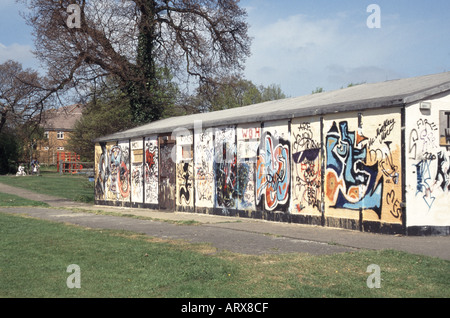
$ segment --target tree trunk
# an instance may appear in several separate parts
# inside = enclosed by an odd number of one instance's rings
[[[152,0],[143,0],[139,8],[141,15],[139,23],[139,34],[138,43],[137,62],[135,68],[135,75],[132,80],[127,85],[127,92],[130,97],[131,108],[133,117],[133,122],[139,124],[151,122],[161,118],[164,108],[158,96],[160,91],[154,56],[155,28],[155,9],[156,3]]]

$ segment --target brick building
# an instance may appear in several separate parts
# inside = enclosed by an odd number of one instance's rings
[[[75,123],[81,118],[83,107],[81,104],[74,104],[69,106],[63,107],[56,109],[51,109],[44,112],[41,124],[44,130],[44,139],[38,142],[36,151],[38,160],[42,164],[53,165],[57,163],[57,152],[67,152],[67,144],[70,138],[70,134],[74,129]]]

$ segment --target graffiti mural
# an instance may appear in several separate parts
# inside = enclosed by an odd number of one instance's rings
[[[145,176],[145,203],[152,204],[158,204],[158,186],[159,188],[158,179],[158,165],[159,161],[158,152],[158,140],[156,136],[154,137],[145,137],[145,160],[144,164]]]
[[[132,140],[131,143],[131,201],[135,203],[143,203],[143,198],[144,176],[144,167],[143,163],[144,155],[143,143],[143,139],[139,139],[137,140]]]
[[[109,177],[108,163],[107,147],[107,143],[100,143],[95,145],[95,160],[96,164],[95,171],[95,200],[106,200],[106,184]]]
[[[195,162],[195,171],[194,169],[196,189],[195,192],[196,197],[195,204],[199,207],[208,207],[212,208],[214,205],[215,196],[214,191],[215,187],[214,182],[214,155],[213,130],[205,130],[207,131],[197,132],[194,137],[195,145],[194,154]]]
[[[383,116],[367,115],[360,114],[359,121],[354,130],[349,129],[349,121],[343,120],[338,122],[333,121],[331,127],[326,134],[325,147],[326,154],[325,197],[330,207],[337,209],[346,209],[350,211],[364,210],[364,220],[382,221],[392,223],[401,223],[402,210],[401,205],[402,201],[401,174],[401,151],[399,113],[392,110],[392,114]]]
[[[290,152],[288,134],[276,126],[265,128],[261,138],[260,146],[258,149],[258,153],[256,169],[256,204],[268,211],[278,210],[287,212],[288,208],[290,189]],[[287,129],[287,124],[283,127]]]
[[[215,147],[214,164],[215,181],[216,191],[216,207],[224,209],[233,209],[237,207],[237,159],[235,138],[236,138],[234,127],[224,127],[215,129],[215,134],[214,149]]]
[[[320,212],[321,198],[321,152],[320,129],[320,123],[317,119],[315,122],[308,122],[302,121],[297,123],[293,121],[292,128],[292,170],[293,176],[292,180],[293,194],[292,202],[293,208],[293,213],[300,213],[304,212],[315,213]]]
[[[237,165],[238,179],[237,193],[238,201],[238,208],[242,210],[255,210],[256,206],[255,199],[256,192],[255,185],[255,167],[257,160],[257,151],[260,143],[261,131],[261,124],[248,125],[238,126],[236,131],[237,133],[237,147],[238,167]]]
[[[378,177],[378,164],[368,165],[365,164],[367,156],[367,145],[362,142],[367,139],[357,132],[349,131],[347,121],[343,121],[338,124],[334,122],[326,137],[327,166],[326,183],[327,187],[326,194],[329,200],[334,202],[334,208],[343,208],[357,210],[361,208],[374,210],[380,219],[381,217],[383,182]]]
[[[116,144],[106,144],[104,143],[100,144],[101,152],[98,159],[96,187],[96,198],[100,200],[104,200],[125,201],[129,200],[131,186],[130,181],[129,147],[128,140],[127,142],[120,142]]]

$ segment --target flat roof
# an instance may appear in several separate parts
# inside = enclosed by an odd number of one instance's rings
[[[241,107],[212,112],[167,118],[134,128],[95,139],[94,142],[105,142],[142,137],[157,134],[170,133],[179,128],[194,129],[195,122],[201,121],[203,128],[286,119],[329,114],[348,111],[355,111],[374,108],[389,107],[398,107],[450,91],[450,72],[369,84],[363,84],[337,90],[298,97],[272,101]]]

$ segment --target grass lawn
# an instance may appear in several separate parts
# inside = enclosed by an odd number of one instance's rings
[[[407,298],[414,297],[450,297],[450,261],[393,251],[365,251],[318,257],[304,254],[249,256],[230,253],[218,253],[209,245],[189,244],[177,241],[169,242],[134,233],[115,231],[95,230],[19,216],[0,213],[0,297],[7,298],[91,297],[114,298],[119,297],[182,298],[293,298],[326,297],[330,298],[379,297]],[[381,288],[368,289],[366,281],[370,274],[365,272],[370,264],[377,264],[381,270]],[[66,282],[72,272],[68,273],[66,268],[72,264],[79,265],[81,288],[68,288]]]
[[[94,183],[89,181],[86,176],[66,175],[60,175],[59,173],[51,172],[43,172],[38,176],[22,176],[18,177],[14,175],[4,175],[0,176],[0,182],[8,185],[27,189],[38,193],[56,196],[79,202],[92,203],[94,202]]]
[[[0,206],[5,207],[29,206],[47,207],[50,206],[46,203],[38,201],[30,200],[14,195],[2,193],[0,191]]]

